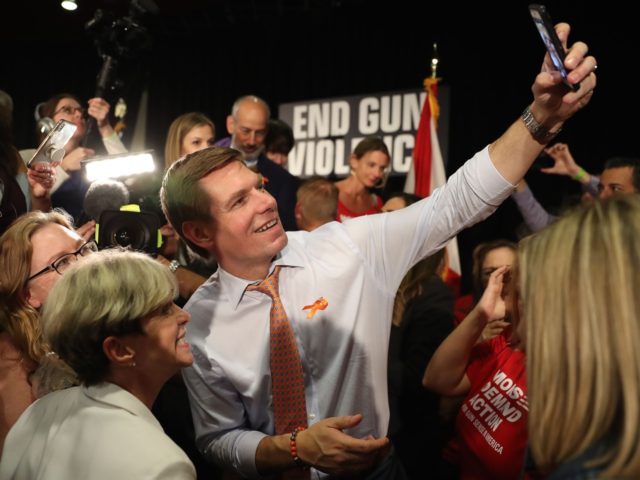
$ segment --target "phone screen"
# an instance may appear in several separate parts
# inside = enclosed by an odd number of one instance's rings
[[[45,138],[38,147],[32,158],[28,161],[27,166],[30,167],[36,163],[42,163],[61,162],[64,155],[64,146],[74,134],[77,128],[75,124],[64,120],[60,120],[49,134]]]
[[[572,84],[567,80],[568,72],[564,66],[565,53],[562,45],[556,33],[550,17],[544,5],[532,4],[528,6],[530,13],[555,67],[559,71],[563,78],[565,83],[572,91],[578,91],[580,84]]]

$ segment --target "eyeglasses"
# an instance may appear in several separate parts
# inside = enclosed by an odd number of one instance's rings
[[[82,115],[84,114],[85,110],[84,108],[66,105],[61,107],[58,110],[54,112],[54,116],[55,115],[61,112],[62,112],[67,115],[72,115],[77,112],[78,112]]]
[[[90,240],[84,244],[77,250],[74,252],[65,254],[59,257],[43,269],[28,278],[27,281],[28,282],[39,276],[52,270],[61,275],[74,263],[78,260],[78,256],[86,256],[98,251],[98,247],[94,240]]]

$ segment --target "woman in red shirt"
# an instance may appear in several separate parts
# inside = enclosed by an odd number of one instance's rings
[[[456,433],[457,461],[460,471],[460,480],[509,480],[517,478],[523,464],[527,442],[527,425],[528,411],[525,355],[512,331],[512,325],[505,322],[506,313],[503,286],[508,267],[502,265],[492,273],[482,298],[460,325],[451,333],[434,354],[424,374],[423,385],[443,395],[453,396],[466,395],[457,416],[455,427]],[[486,341],[479,341],[487,325],[493,323],[505,328],[502,333]],[[518,315],[512,315],[515,323]]]
[[[355,148],[350,158],[351,175],[335,183],[339,193],[337,221],[342,221],[351,218],[380,212],[383,204],[382,199],[370,190],[383,186],[387,175],[387,170],[390,164],[390,156],[387,147],[380,137],[365,137]]]

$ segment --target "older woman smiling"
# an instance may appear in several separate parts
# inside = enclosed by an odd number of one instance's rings
[[[165,434],[150,409],[163,384],[183,367],[190,365],[193,359],[184,337],[190,316],[173,303],[177,288],[171,272],[150,257],[140,253],[116,251],[101,251],[70,267],[51,290],[43,311],[42,320],[45,337],[55,352],[76,371],[82,385],[47,395],[26,410],[7,436],[0,466],[0,478],[45,478],[71,478],[152,478],[195,479],[195,470],[188,458]]]

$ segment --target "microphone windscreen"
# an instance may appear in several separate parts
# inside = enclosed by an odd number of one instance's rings
[[[108,210],[120,210],[121,207],[129,203],[129,192],[125,184],[119,181],[109,179],[107,180],[98,180],[93,182],[90,186],[85,196],[83,206],[86,216],[93,220],[98,221],[103,211]]]

